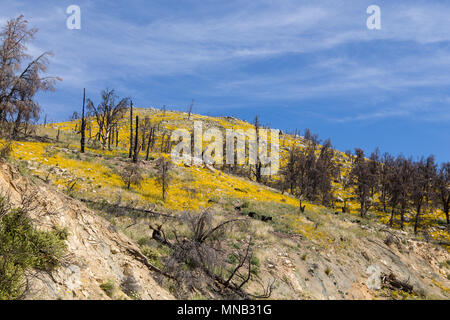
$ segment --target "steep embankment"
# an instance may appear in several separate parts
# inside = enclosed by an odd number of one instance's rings
[[[391,230],[380,224],[362,224],[349,217],[338,217],[331,213],[318,215],[309,213],[307,219],[312,230],[319,226],[309,237],[271,233],[275,237],[270,244],[261,243],[257,252],[260,260],[264,261],[260,274],[263,279],[278,278],[278,284],[273,294],[274,298],[296,299],[450,299],[449,265],[450,254],[440,246],[416,240],[402,232]],[[410,292],[407,287],[396,287],[397,284],[405,284],[412,287]]]
[[[114,228],[109,222],[98,216],[78,202],[57,191],[53,187],[24,178],[18,170],[6,163],[0,163],[0,191],[10,197],[11,204],[19,206],[23,199],[32,199],[30,216],[34,223],[39,229],[64,228],[68,231],[67,252],[59,268],[50,274],[38,272],[31,277],[31,290],[26,298],[33,299],[107,299],[111,298],[173,299],[170,293],[158,286],[148,268],[135,258],[139,253],[139,249],[128,239]]]

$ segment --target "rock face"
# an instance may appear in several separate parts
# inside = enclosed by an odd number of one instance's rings
[[[389,296],[383,295],[383,289],[389,287],[385,281],[393,276],[413,288],[415,293],[427,299],[443,299],[448,300],[450,296],[450,282],[447,275],[449,270],[442,266],[445,262],[450,260],[450,253],[443,248],[433,244],[409,239],[397,243],[386,244],[383,240],[387,234],[393,234],[401,240],[402,232],[386,229],[390,233],[385,233],[380,230],[379,235],[373,234],[358,238],[354,241],[350,241],[351,232],[347,233],[345,239],[339,240],[347,243],[338,248],[334,246],[325,247],[313,246],[308,239],[300,240],[291,243],[284,239],[285,243],[293,244],[289,247],[276,244],[264,250],[265,260],[259,276],[265,281],[270,280],[270,276],[281,280],[272,297],[276,299],[348,299],[352,300],[367,299],[385,299]],[[340,223],[335,216],[330,216],[336,223]],[[340,225],[342,233],[346,232],[344,225]]]
[[[66,255],[61,262],[61,266],[50,274],[39,272],[30,277],[31,289],[27,299],[112,299],[175,299],[172,295],[158,285],[153,277],[158,275],[152,273],[145,264],[137,260],[134,253],[139,252],[138,247],[129,240],[126,236],[115,230],[114,226],[104,219],[100,217],[79,202],[70,198],[44,183],[32,181],[22,176],[16,169],[5,163],[0,163],[0,193],[8,195],[13,205],[19,205],[24,196],[33,198],[33,204],[30,216],[36,227],[43,230],[49,230],[56,226],[60,228],[66,228],[69,232]],[[106,283],[114,289],[108,295],[102,288]]]

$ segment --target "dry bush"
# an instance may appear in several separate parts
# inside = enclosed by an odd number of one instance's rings
[[[120,173],[122,180],[126,185],[129,190],[131,186],[131,185],[140,186],[143,180],[143,177],[140,169],[138,165],[136,164],[128,164]]]
[[[12,142],[10,141],[6,141],[8,142],[0,142],[0,159],[4,159],[8,158],[11,154],[13,150],[12,146]]]
[[[230,239],[226,236],[233,231],[233,227],[237,225],[242,229],[249,231],[248,222],[243,219],[234,219],[215,222],[212,215],[208,210],[197,214],[185,212],[181,215],[180,223],[185,232],[182,236],[176,231],[172,230],[174,242],[169,242],[163,232],[161,242],[171,248],[171,254],[165,262],[165,271],[177,280],[177,286],[174,286],[175,294],[181,297],[188,297],[193,292],[200,292],[205,295],[214,292],[219,298],[236,299],[249,299],[256,296],[249,294],[244,290],[244,286],[255,277],[254,260],[255,262],[253,238],[249,236],[242,242],[236,243],[234,247],[229,246]],[[266,298],[271,295],[273,282],[257,297]],[[229,259],[231,255],[233,262]]]

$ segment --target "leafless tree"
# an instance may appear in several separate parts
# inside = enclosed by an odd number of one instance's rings
[[[437,198],[440,203],[445,214],[446,218],[447,225],[450,225],[449,217],[450,203],[450,161],[442,164],[440,168],[438,173],[435,178],[435,183],[437,194]]]
[[[156,165],[157,170],[158,174],[157,173],[156,181],[159,186],[161,186],[162,196],[162,197],[165,202],[166,198],[168,189],[171,178],[170,169],[171,171],[171,162],[163,157],[162,157],[157,160]]]
[[[48,67],[49,62],[48,57],[52,55],[51,52],[45,52],[33,59],[27,53],[27,44],[34,39],[37,29],[29,28],[27,20],[22,15],[17,18],[9,20],[0,32],[0,121],[3,135],[10,135],[14,138],[17,138],[19,134],[27,134],[30,122],[34,121],[39,119],[40,111],[40,106],[34,99],[37,92],[42,91],[54,90],[54,86],[55,82],[62,79],[55,77],[43,77],[42,74],[46,72]]]
[[[393,226],[394,222],[394,218],[396,214],[397,206],[401,210],[399,211],[401,219],[400,221],[402,230],[404,226],[404,218],[406,210],[408,209],[410,204],[409,202],[408,187],[411,183],[413,172],[412,160],[399,156],[392,165],[389,175],[388,182],[388,191],[389,203],[391,207],[391,216],[389,224]]]
[[[261,183],[262,175],[261,176],[262,168],[262,164],[258,155],[257,159],[253,173],[257,182],[260,183]],[[255,132],[256,136],[256,144],[257,148],[258,148],[260,140],[259,139],[259,135],[260,123],[258,117],[259,116],[255,116],[254,123]]]
[[[129,103],[129,99],[127,98],[119,99],[114,90],[107,89],[101,92],[101,103],[97,106],[89,99],[87,99],[87,108],[95,118],[99,128],[98,135],[98,139],[102,142],[103,150],[107,147],[110,149],[111,138],[113,128],[118,125],[118,122],[123,118]]]
[[[270,297],[272,290],[273,282],[264,289],[264,293],[258,296],[247,293],[244,289],[245,284],[254,278],[252,266],[252,259],[254,255],[254,245],[251,236],[245,240],[245,244],[234,250],[232,255],[235,259],[234,263],[230,262],[224,253],[225,247],[226,232],[231,230],[237,223],[246,225],[245,219],[234,219],[215,222],[211,213],[206,210],[197,214],[185,211],[180,218],[180,222],[187,227],[187,233],[182,236],[173,229],[174,241],[169,243],[172,253],[165,264],[166,270],[188,289],[202,290],[202,285],[218,288],[221,295],[232,298],[249,299],[253,297],[264,298]],[[166,235],[162,233],[161,243],[167,243]]]
[[[135,138],[133,156],[133,162],[136,163],[137,163],[140,150],[139,142],[139,116],[136,116],[136,123]]]
[[[85,152],[85,132],[86,128],[85,109],[85,88],[83,91],[83,100],[82,111],[81,126],[80,131],[81,135],[80,146],[80,152],[83,153]]]
[[[129,151],[129,156],[130,160],[132,158],[133,148],[133,103],[131,100],[130,111],[130,134]]]
[[[146,147],[147,147],[146,154],[146,161],[148,161],[150,152],[153,148],[156,140],[156,134],[157,126],[153,124],[150,121],[150,127],[148,135],[148,139]]]
[[[133,163],[124,167],[120,174],[122,180],[126,185],[128,190],[129,188],[130,190],[131,185],[140,186],[143,180],[143,177],[140,169],[138,165]]]
[[[193,99],[188,109],[188,120],[190,120],[192,111],[193,109],[194,104],[194,100]]]
[[[354,161],[353,167],[350,173],[350,180],[352,185],[360,203],[360,211],[361,217],[365,217],[367,212],[373,203],[371,197],[371,192],[373,188],[376,183],[376,176],[371,172],[369,160],[365,160],[364,151],[358,148],[355,149],[356,157]]]

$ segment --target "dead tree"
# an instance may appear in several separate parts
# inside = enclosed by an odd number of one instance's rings
[[[183,287],[193,290],[202,290],[201,284],[206,283],[214,286],[222,296],[244,299],[259,298],[270,298],[274,282],[268,285],[259,296],[251,295],[244,290],[244,286],[250,281],[255,278],[252,260],[254,256],[254,245],[251,236],[245,243],[233,251],[236,262],[231,262],[222,254],[226,241],[226,231],[238,223],[246,224],[245,219],[233,219],[214,223],[212,213],[205,211],[198,214],[186,212],[181,215],[180,222],[187,227],[187,234],[183,238],[174,230],[172,230],[174,240],[170,243],[172,253],[166,263],[166,269],[180,283],[179,290]],[[157,237],[161,236],[166,242],[164,233],[161,233],[161,228],[152,228],[158,230]]]
[[[149,154],[150,150],[153,146],[154,140],[155,128],[156,127],[152,126],[150,127],[150,131],[148,135],[147,149],[146,152],[146,160],[147,162],[149,158]]]
[[[167,160],[163,157],[161,157],[157,162],[156,166],[157,166],[158,173],[156,181],[159,186],[161,186],[162,196],[163,201],[167,200],[166,199],[167,192],[169,185],[171,176],[170,173],[171,164],[169,160]]]
[[[139,131],[139,116],[136,116],[136,123],[135,138],[134,149],[133,158],[133,162],[136,163],[137,163],[139,150],[138,145],[139,145],[138,141]]]
[[[125,113],[129,102],[129,98],[124,98],[119,100],[114,90],[105,89],[101,93],[101,102],[97,107],[89,98],[88,101],[87,106],[90,111],[95,117],[99,128],[98,135],[98,141],[102,142],[103,150],[107,146],[109,151],[111,148],[111,141],[114,129]]]
[[[83,95],[83,101],[82,110],[81,129],[81,141],[80,139],[81,148],[80,152],[83,153],[85,153],[85,131],[86,127],[85,112],[85,90],[84,88]]]
[[[437,192],[436,200],[439,201],[446,216],[447,225],[450,225],[449,215],[450,207],[450,161],[441,165],[440,169],[435,179],[435,184]]]
[[[132,158],[133,146],[133,103],[131,100],[130,115],[130,143],[129,152],[129,156],[130,160]]]
[[[372,188],[376,185],[376,175],[371,171],[370,162],[365,159],[364,152],[362,149],[355,149],[356,157],[352,169],[350,173],[350,178],[351,184],[354,188],[358,198],[360,205],[360,211],[361,217],[365,217],[367,212],[371,206],[372,202],[370,197]]]
[[[133,164],[128,164],[120,173],[120,177],[121,175],[122,180],[126,185],[128,190],[130,189],[131,185],[140,186],[143,180],[142,173],[141,175],[141,171],[138,166],[139,165]]]
[[[188,120],[190,120],[192,111],[193,109],[194,104],[194,100],[193,99],[188,109]]]
[[[28,135],[31,122],[38,121],[41,110],[39,105],[35,100],[36,94],[40,91],[52,91],[56,82],[61,79],[57,77],[50,77],[42,76],[48,69],[49,62],[48,57],[52,55],[51,52],[44,52],[30,62],[25,61],[31,57],[27,54],[28,43],[34,39],[37,29],[28,27],[28,21],[24,19],[23,14],[18,17],[7,21],[5,25],[0,31],[0,130],[0,134],[17,138],[19,134]]]
[[[119,138],[119,128],[116,127],[116,145],[115,143],[116,148],[118,148]]]

